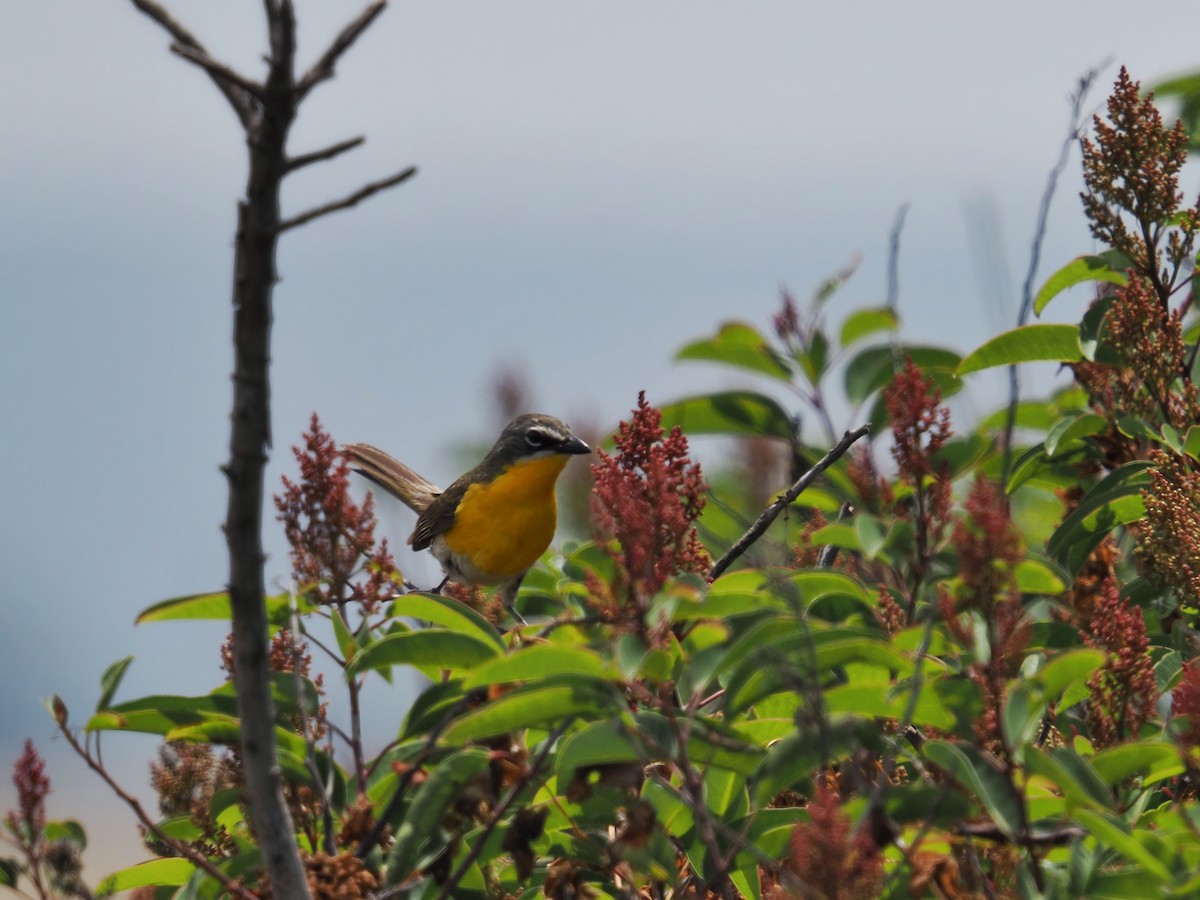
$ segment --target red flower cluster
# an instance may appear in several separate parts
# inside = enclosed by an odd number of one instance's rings
[[[1107,103],[1108,122],[1094,116],[1095,141],[1085,137],[1082,142],[1085,191],[1080,194],[1094,237],[1129,257],[1135,269],[1153,284],[1160,306],[1160,316],[1165,319],[1171,293],[1185,261],[1191,257],[1200,221],[1200,204],[1183,213],[1179,228],[1168,225],[1182,202],[1178,179],[1188,154],[1188,135],[1181,121],[1167,130],[1150,94],[1141,97],[1138,83],[1132,80],[1123,66]],[[1159,258],[1165,249],[1166,260]]]
[[[289,544],[294,576],[305,590],[312,590],[318,603],[343,605],[351,601],[360,604],[365,615],[394,594],[397,571],[385,537],[376,547],[374,535],[375,519],[373,497],[369,495],[360,507],[351,500],[349,489],[350,467],[338,450],[331,436],[322,430],[318,416],[313,412],[309,431],[304,434],[305,447],[292,447],[300,469],[300,480],[296,484],[284,476],[284,492],[274,498],[279,520],[283,523]],[[365,559],[366,564],[360,568],[359,559]]]
[[[883,858],[867,829],[861,827],[857,834],[852,834],[852,823],[842,810],[837,792],[819,783],[814,795],[807,806],[810,821],[795,825],[791,839],[791,868],[804,885],[802,896],[827,900],[871,900],[879,896],[883,883]]]
[[[1193,611],[1200,609],[1200,474],[1190,468],[1180,457],[1160,451],[1153,451],[1150,457],[1155,466],[1151,476],[1151,484],[1142,494],[1146,512],[1144,518],[1135,528],[1137,539],[1136,556],[1146,575],[1157,584],[1171,589],[1185,607]]]
[[[1095,613],[1083,635],[1086,645],[1108,652],[1106,663],[1092,675],[1088,685],[1092,692],[1087,714],[1093,743],[1102,749],[1126,738],[1135,737],[1153,712],[1159,693],[1149,650],[1149,640],[1141,609],[1121,597],[1115,583],[1110,580],[1102,584],[1095,606]]]
[[[591,467],[595,480],[592,498],[593,528],[597,541],[617,564],[620,584],[616,586],[634,603],[654,595],[673,574],[686,571],[703,571],[709,564],[709,558],[699,541],[694,524],[703,508],[705,486],[699,464],[688,459],[688,441],[677,426],[667,435],[661,425],[662,413],[647,402],[642,391],[630,421],[621,423],[614,439],[618,453],[612,456],[598,449],[599,462]]]
[[[1179,736],[1179,743],[1188,751],[1200,750],[1200,660],[1194,659],[1183,667],[1180,680],[1172,693],[1171,711],[1173,716],[1183,716],[1187,718],[1186,726]]]
[[[942,613],[949,631],[963,644],[970,646],[974,643],[973,633],[959,622],[958,615],[967,610],[976,611],[984,621],[990,646],[986,661],[974,663],[969,668],[970,676],[980,688],[983,701],[983,711],[976,723],[976,736],[990,749],[1001,753],[1004,748],[1000,723],[1008,681],[1018,672],[1022,652],[1029,639],[1030,627],[1024,619],[1020,593],[1016,584],[1015,571],[1023,555],[1020,533],[996,487],[981,475],[973,482],[964,507],[966,514],[955,522],[952,540],[959,557],[959,587],[956,593],[944,592],[941,598]]]
[[[7,814],[6,821],[15,833],[31,847],[35,846],[40,839],[45,822],[45,800],[50,791],[50,782],[45,773],[45,766],[32,741],[27,739],[22,753],[14,767],[12,778],[18,797],[18,809]]]
[[[893,440],[892,455],[897,464],[899,477],[904,483],[916,486],[929,476],[939,474],[941,467],[935,463],[934,457],[952,434],[949,422],[949,410],[941,404],[941,393],[932,379],[926,379],[910,357],[906,357],[904,368],[898,372],[884,394]]]
[[[897,507],[897,514],[911,517],[914,524],[916,550],[913,562],[910,590],[914,597],[937,546],[942,540],[949,518],[951,502],[951,485],[947,465],[935,458],[952,433],[949,423],[949,410],[941,404],[941,393],[932,378],[926,379],[911,358],[906,358],[904,367],[883,392],[893,438],[892,455],[897,465],[899,481],[912,489],[911,505]],[[882,485],[882,494],[889,496],[890,486]]]

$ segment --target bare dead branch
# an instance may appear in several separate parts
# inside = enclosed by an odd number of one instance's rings
[[[343,153],[362,145],[365,141],[365,136],[358,136],[332,145],[321,150],[288,158],[285,163],[285,169],[288,173],[318,162],[330,160]]]
[[[369,184],[344,199],[315,208],[281,222],[276,230],[279,234],[323,216],[352,207],[370,196],[399,184],[416,174],[416,167],[409,168],[387,179]]]
[[[156,22],[174,38],[176,43],[182,46],[191,48],[207,56],[207,51],[191,32],[175,19],[161,6],[153,0],[131,0],[133,6]],[[244,92],[227,81],[218,78],[209,70],[209,76],[233,108],[243,126],[249,127],[254,115],[254,105],[251,98]]]
[[[834,447],[805,473],[785,492],[778,497],[758,518],[747,531],[713,566],[707,575],[710,581],[718,577],[756,541],[761,537],[783,510],[791,503],[823,472],[838,459],[858,440],[869,433],[869,426],[864,426],[852,432],[847,431]]]
[[[58,729],[75,753],[95,772],[100,776],[114,793],[127,805],[144,828],[180,856],[186,859],[218,881],[231,895],[242,900],[256,900],[256,895],[248,891],[214,864],[204,855],[187,844],[166,835],[146,812],[137,798],[125,791],[115,780],[99,760],[80,744],[63,719],[58,725]]]
[[[1084,102],[1101,70],[1109,64],[1107,60],[1102,65],[1089,70],[1080,77],[1075,90],[1069,97],[1070,117],[1068,132],[1060,146],[1059,156],[1048,177],[1039,206],[1029,263],[1022,289],[1022,299],[1017,322],[1018,327],[1026,324],[1033,305],[1033,287],[1039,266],[1051,204],[1057,187],[1058,180],[1065,168],[1072,148],[1078,140],[1082,126]],[[1017,366],[1009,366],[1009,397],[1002,443],[1001,490],[1005,491],[1008,481],[1020,388]]]
[[[177,42],[169,47],[173,53],[205,70],[217,82],[223,81],[242,91],[257,101],[261,103],[263,89],[262,85],[247,78],[226,65],[212,58],[203,50]]]
[[[362,13],[342,30],[322,56],[314,63],[296,83],[295,90],[297,102],[309,93],[317,84],[334,76],[336,62],[353,44],[364,31],[368,28],[387,5],[387,0],[374,0]]]

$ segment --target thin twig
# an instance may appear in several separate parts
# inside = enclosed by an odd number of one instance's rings
[[[1070,151],[1078,139],[1082,124],[1083,104],[1102,68],[1108,65],[1107,61],[1100,66],[1087,71],[1079,80],[1075,89],[1070,96],[1070,119],[1068,132],[1061,145],[1058,158],[1048,177],[1039,207],[1028,267],[1022,289],[1022,300],[1017,322],[1018,327],[1025,325],[1032,310],[1034,281],[1036,277],[1048,222],[1050,207],[1057,187],[1057,183],[1068,162]],[[1003,493],[1007,486],[1020,389],[1017,365],[1010,365],[1009,370],[1009,398],[1002,444],[1001,487]]]
[[[285,163],[285,170],[289,173],[314,163],[329,160],[345,152],[362,145],[366,140],[364,136],[358,136],[335,144],[321,150],[288,158]]]
[[[904,203],[898,208],[893,224],[889,241],[888,272],[886,307],[894,312],[898,306],[899,288],[898,265],[900,245],[900,238],[909,208],[909,203]]]
[[[386,7],[388,0],[375,0],[354,20],[343,29],[325,52],[297,82],[295,88],[297,102],[322,81],[333,77],[337,60],[343,55]]]
[[[435,900],[446,900],[458,885],[470,867],[478,858],[483,851],[490,836],[516,799],[532,780],[540,774],[540,770],[554,745],[574,720],[574,717],[570,717],[548,734],[539,752],[519,779],[513,784],[504,798],[493,810],[486,825],[468,852],[443,885]]]
[[[248,891],[214,864],[205,856],[187,844],[168,837],[147,814],[138,800],[123,790],[103,766],[98,763],[79,743],[64,721],[59,722],[59,731],[79,757],[108,784],[110,788],[131,810],[142,825],[160,841],[167,845],[180,856],[185,858],[214,878],[232,895],[243,900],[257,900],[256,895]]]
[[[749,529],[713,566],[708,575],[709,580],[715,580],[755,542],[761,537],[785,508],[790,504],[822,473],[837,460],[858,440],[869,433],[869,426],[863,426],[853,432],[847,431],[832,449],[806,472],[784,493],[777,498],[758,518]]]
[[[240,74],[227,65],[214,59],[203,50],[176,41],[169,47],[170,51],[205,70],[215,81],[227,83],[243,92],[258,102],[262,102],[263,85],[256,82]]]
[[[332,812],[333,774],[332,766],[323,784],[316,757],[316,744],[309,727],[309,715],[304,680],[301,670],[302,660],[301,630],[296,598],[296,589],[294,581],[289,590],[290,614],[290,624],[293,637],[293,648],[292,671],[300,719],[300,731],[305,743],[305,759],[306,767],[313,781],[314,789],[321,785],[321,811],[323,827],[323,849],[330,855],[336,854],[333,816]]]
[[[322,216],[353,207],[374,194],[400,184],[417,173],[416,167],[409,168],[387,179],[370,183],[346,198],[310,210],[281,222],[277,228],[278,235]]]
[[[189,30],[176,20],[161,6],[153,0],[131,0],[132,4],[140,11],[156,22],[168,32],[179,45],[191,48],[207,55],[204,47]],[[249,97],[229,82],[218,78],[209,70],[209,76],[233,108],[241,123],[248,127],[254,116],[254,107]]]

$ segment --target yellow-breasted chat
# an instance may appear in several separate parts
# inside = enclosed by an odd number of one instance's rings
[[[525,414],[510,422],[481,462],[443,491],[385,452],[366,444],[350,444],[343,448],[353,470],[373,481],[419,514],[415,528],[408,541],[416,551],[428,548],[444,569],[446,579],[470,585],[500,586],[502,600],[518,621],[522,621],[513,606],[523,576],[552,542],[557,526],[556,480],[572,455],[592,452],[560,419],[540,414]]]

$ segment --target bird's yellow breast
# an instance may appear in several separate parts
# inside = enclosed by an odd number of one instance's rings
[[[532,566],[549,545],[555,534],[557,519],[555,488],[557,478],[568,460],[567,456],[555,454],[514,463],[489,483],[477,483],[468,487],[456,509],[454,525],[444,534],[445,544],[454,554],[468,558],[475,569],[486,574],[488,580],[499,581],[519,575]]]

